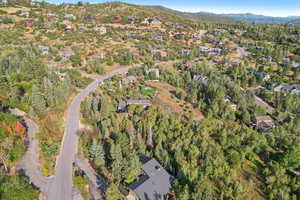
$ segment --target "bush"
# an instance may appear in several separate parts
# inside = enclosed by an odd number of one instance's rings
[[[72,66],[75,67],[77,67],[81,65],[82,60],[81,59],[81,55],[79,53],[75,53],[77,54],[71,56],[70,59],[71,63],[72,61]]]
[[[0,199],[11,200],[29,200],[38,199],[38,191],[34,189],[31,185],[29,185],[28,181],[26,178],[15,175],[10,177],[6,176],[1,176],[0,174]]]

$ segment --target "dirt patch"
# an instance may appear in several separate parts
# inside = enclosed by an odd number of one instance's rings
[[[22,10],[25,11],[30,11],[30,9],[28,8],[23,7],[23,8],[10,7],[6,7],[4,8],[0,8],[0,10],[2,10],[8,13],[9,14],[13,14],[17,12]]]
[[[244,199],[255,200],[261,200],[265,199],[265,196],[262,190],[260,189],[264,187],[263,181],[259,175],[256,171],[256,166],[250,166],[254,164],[248,163],[246,164],[248,165],[242,165],[244,166],[240,169],[239,169],[237,174],[238,180],[242,187],[246,189],[244,197]]]
[[[110,66],[106,65],[104,65],[104,67],[105,73],[109,74],[110,73],[117,70],[122,68],[126,68],[128,66],[123,66],[118,64],[114,64]]]
[[[173,94],[173,93],[176,89],[176,87],[174,87],[166,83],[158,82],[154,82],[148,81],[147,84],[157,89],[159,91],[158,92],[157,96],[153,103],[156,103],[161,106],[166,110],[170,112],[175,113],[182,115],[183,115],[188,118],[192,118],[194,120],[200,120],[204,119],[204,118],[203,114],[198,110],[199,109],[193,108],[192,104],[189,103],[183,100],[177,99]]]

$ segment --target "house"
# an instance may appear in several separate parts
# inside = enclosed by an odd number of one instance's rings
[[[58,15],[54,13],[47,13],[47,17],[52,17],[53,18],[58,17]]]
[[[273,119],[270,116],[266,115],[264,116],[255,116],[254,123],[255,121],[256,129],[259,131],[265,133],[272,131],[272,130],[275,126]]]
[[[65,27],[65,31],[72,31],[73,29],[73,28],[71,24],[67,24]]]
[[[243,31],[239,29],[235,29],[234,32],[235,34],[239,36],[243,35],[244,31]]]
[[[45,23],[43,26],[44,29],[50,29],[52,25],[51,23]]]
[[[33,27],[33,20],[31,19],[26,19],[23,21],[25,26],[28,27]]]
[[[163,36],[158,34],[153,34],[152,37],[153,39],[162,41],[163,40]]]
[[[102,26],[97,27],[99,26],[96,27],[93,29],[101,35],[103,35],[107,33],[107,31],[106,27]]]
[[[237,111],[237,106],[232,100],[229,96],[225,96],[223,100],[224,100],[225,103],[229,105],[229,106],[233,111]]]
[[[134,83],[138,81],[137,80],[135,76],[128,76],[126,77],[125,77],[121,79],[121,83],[120,88],[124,87],[128,87]]]
[[[220,48],[215,48],[204,46],[205,47],[200,47],[199,49],[199,53],[212,55],[216,56],[221,55],[221,53],[224,51]]]
[[[154,55],[152,56],[156,55],[160,55],[160,57],[167,57],[167,52],[157,49],[152,49],[151,51],[151,55]]]
[[[44,55],[48,55],[49,53],[49,47],[41,45],[38,46],[38,47],[41,51],[43,56]]]
[[[215,29],[215,30],[208,32],[211,34],[215,36],[221,36],[227,32],[226,30],[222,29]]]
[[[155,68],[147,70],[146,70],[145,74],[147,75],[152,74],[154,74],[155,78],[158,79],[159,79],[160,75],[159,69]]]
[[[65,14],[64,19],[71,20],[76,20],[76,16],[75,16],[72,14]]]
[[[282,92],[293,94],[300,96],[300,86],[298,85],[286,85],[280,84],[276,86],[275,85],[274,91],[279,92],[281,91]]]
[[[78,30],[83,31],[87,30],[87,26],[86,28],[84,25],[78,25]]]
[[[127,106],[132,105],[138,105],[144,107],[142,108],[147,108],[151,106],[152,104],[153,103],[149,100],[128,100],[124,101],[120,101],[118,105],[118,112],[126,112],[126,110]]]
[[[142,165],[141,169],[143,173],[136,182],[132,183],[128,188],[135,193],[137,197],[141,200],[164,200],[168,199],[169,193],[172,188],[172,186],[171,185],[174,179],[160,164],[155,158],[150,159],[143,155],[142,156],[141,154],[140,159],[143,165]]]
[[[221,43],[221,40],[215,38],[212,38],[208,39],[209,44],[210,43],[217,44]]]
[[[202,83],[206,85],[206,83],[207,85],[209,80],[208,77],[200,75],[194,75],[193,78],[194,81]]]
[[[198,39],[196,40],[201,39],[202,35],[199,33],[193,33],[192,36],[193,39]]]
[[[148,19],[147,21],[150,26],[155,27],[161,27],[162,23],[160,20],[156,19]]]
[[[138,18],[134,17],[130,17],[129,16],[128,21],[130,24],[135,24],[140,22],[140,20]]]
[[[300,96],[300,88],[298,85],[298,87],[291,90],[291,94],[294,94]]]
[[[174,33],[173,38],[176,40],[180,40],[184,38],[184,35],[179,33],[175,34]]]
[[[181,52],[181,56],[189,56],[191,54],[191,50],[182,50]]]
[[[93,17],[92,19],[92,16],[84,16],[83,20],[84,18],[84,21],[88,22],[92,21]]]
[[[73,54],[74,56],[74,52],[71,50],[66,50],[62,51],[59,51],[58,55],[61,57],[63,62],[67,61]]]
[[[30,16],[30,12],[26,10],[22,10],[19,15],[20,16],[29,17]]]

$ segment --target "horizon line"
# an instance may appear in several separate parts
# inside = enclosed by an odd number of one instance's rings
[[[142,4],[130,3],[124,2],[120,0],[119,1],[117,0],[109,1],[111,0],[104,0],[104,2],[95,2],[95,0],[91,2],[88,0],[84,0],[86,1],[80,1],[82,2],[92,4],[99,4],[113,2],[118,2],[130,4],[134,5],[147,6],[159,6],[174,10],[176,11],[194,13],[204,13],[220,15],[237,14],[246,14],[259,15],[267,17],[275,17],[282,18],[295,17],[299,17],[300,19],[300,14],[298,15],[282,15],[270,14],[248,11],[238,11],[222,12],[207,10],[205,9],[197,11],[198,10],[192,9],[182,9],[166,6],[168,5],[154,4],[150,4],[146,5]],[[65,3],[70,4],[76,4],[79,2],[70,2],[67,0],[56,0],[61,2],[56,2],[54,3],[55,0],[36,0],[34,1],[41,2],[46,1],[46,2],[57,5]]]

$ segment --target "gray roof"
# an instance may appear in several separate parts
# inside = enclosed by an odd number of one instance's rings
[[[142,170],[144,171],[146,175],[144,175],[136,182],[130,185],[129,188],[133,190],[138,196],[141,200],[158,200],[163,197],[169,192],[171,188],[171,184],[174,178],[170,175],[168,173],[159,163],[156,159],[153,158],[147,162],[142,166]]]
[[[152,105],[152,102],[149,100],[127,100],[127,105],[132,105],[133,104],[137,105],[150,106]]]

